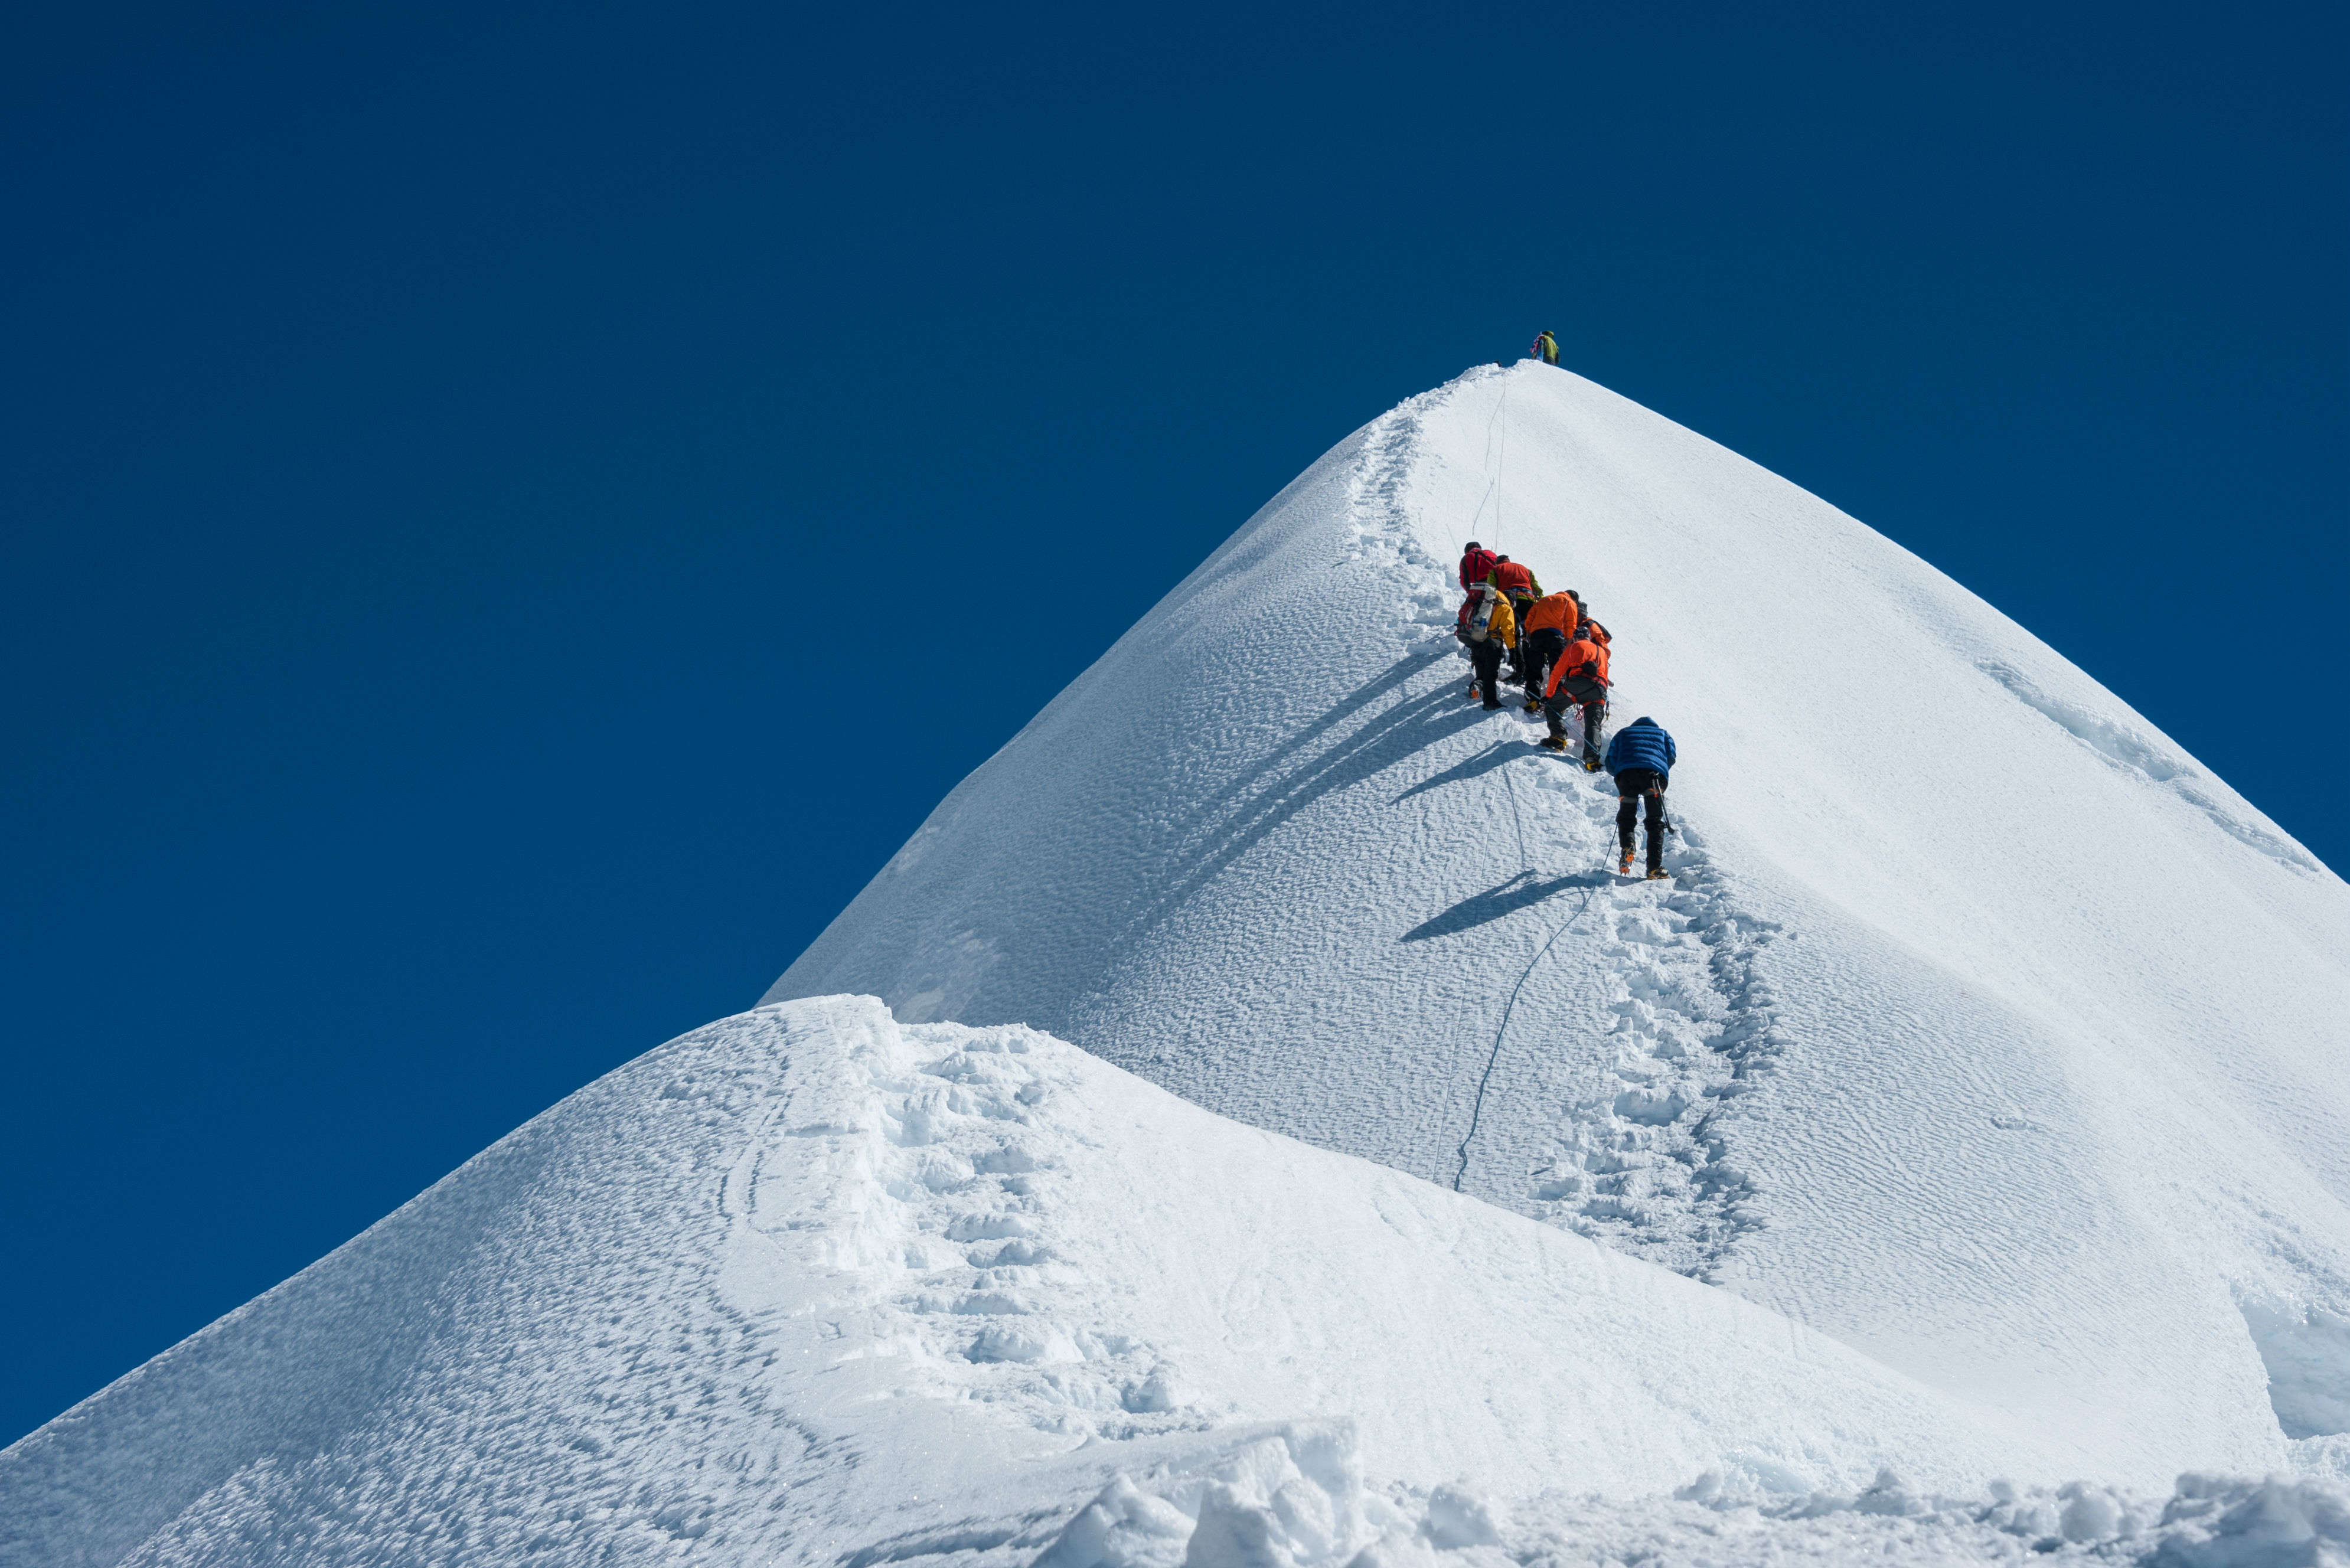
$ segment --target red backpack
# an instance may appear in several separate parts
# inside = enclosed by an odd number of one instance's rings
[[[1518,561],[1500,562],[1492,569],[1496,584],[1513,597],[1533,596],[1535,588],[1535,579],[1530,568]]]
[[[1471,590],[1486,580],[1497,563],[1497,557],[1494,552],[1481,547],[1464,553],[1460,570],[1461,585],[1464,590]]]

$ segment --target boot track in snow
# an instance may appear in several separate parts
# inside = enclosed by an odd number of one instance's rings
[[[1786,1044],[1769,984],[1755,973],[1755,959],[1778,930],[1739,908],[1734,881],[1678,819],[1667,860],[1672,881],[1623,885],[1601,870],[1515,979],[1471,1103],[1451,1184],[1687,1275],[1718,1283],[1739,1237],[1762,1225],[1756,1178],[1734,1158],[1736,1102],[1756,1090]],[[1560,943],[1604,953],[1610,971],[1604,1090],[1562,1106],[1552,1138],[1518,1185],[1469,1179],[1495,1073],[1515,1054],[1589,1048],[1544,1008],[1544,973]],[[1487,377],[1474,376],[1403,404],[1367,433],[1354,482],[1354,557],[1389,549],[1412,611],[1396,628],[1409,640],[1451,640],[1445,565],[1430,556],[1406,507],[1425,421]],[[1617,795],[1608,777],[1555,769],[1540,754],[1495,768],[1527,877],[1544,880],[1533,857],[1613,868]],[[1530,728],[1513,705],[1501,717],[1514,728]],[[1488,434],[1488,461],[1507,451]],[[1520,795],[1533,794],[1532,822]]]

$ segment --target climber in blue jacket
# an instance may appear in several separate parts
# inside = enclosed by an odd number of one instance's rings
[[[1607,748],[1603,765],[1615,779],[1620,797],[1617,822],[1620,848],[1617,873],[1629,876],[1633,860],[1635,823],[1645,800],[1648,879],[1665,879],[1669,875],[1662,867],[1664,830],[1663,796],[1677,753],[1672,737],[1650,718],[1643,715],[1617,733]]]

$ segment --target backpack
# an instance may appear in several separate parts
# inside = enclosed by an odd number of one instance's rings
[[[1498,596],[1490,589],[1480,593],[1478,607],[1470,619],[1468,639],[1471,642],[1481,643],[1488,639],[1491,630],[1491,621]]]

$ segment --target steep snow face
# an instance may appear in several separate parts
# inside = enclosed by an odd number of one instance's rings
[[[2338,1468],[2350,1351],[2350,888],[2202,765],[2021,627],[1858,522],[1714,444],[1571,374],[1533,364],[1475,371],[1368,424],[1289,486],[951,796],[768,994],[878,993],[905,1020],[1035,1024],[1222,1114],[1424,1177],[1763,1303],[1984,1410],[2095,1456],[2100,1475],[2152,1486],[2184,1466]],[[1453,561],[1471,535],[1583,593],[1615,635],[1616,722],[1651,713],[1678,737],[1672,884],[1621,885],[1606,873],[1615,803],[1605,780],[1534,751],[1530,719],[1471,710],[1451,628]],[[2149,611],[2147,659],[2168,658],[2189,603]]]
[[[1883,1558],[1886,1523],[1927,1513],[1920,1487],[1980,1491],[2002,1470],[2054,1480],[2083,1456],[2017,1432],[1740,1298],[1407,1176],[1216,1117],[1069,1045],[1025,1029],[896,1024],[876,1000],[844,997],[790,1002],[715,1023],[637,1060],[532,1122],[337,1252],[0,1454],[0,1563],[15,1565],[899,1562],[1149,1568],[1334,1568],[1385,1539],[1388,1558],[1492,1545],[1495,1499],[1567,1493],[1523,1514],[1530,1552],[1593,1532],[1643,1540],[1717,1532],[1706,1511],[1730,1494],[1769,1499],[1799,1541]],[[2066,1498],[1953,1512],[1931,1528],[1966,1547],[2054,1532]],[[2338,1494],[2291,1492],[2279,1504],[2315,1540]],[[1624,1511],[1623,1500],[1689,1486],[1687,1520]],[[2266,1494],[2218,1490],[2197,1531],[2226,1536],[2222,1515]],[[2124,1531],[2126,1499],[2093,1515],[2099,1537]]]

